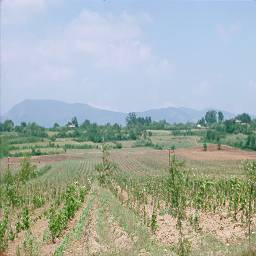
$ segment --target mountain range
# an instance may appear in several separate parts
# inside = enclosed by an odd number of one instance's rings
[[[98,124],[115,123],[123,125],[125,124],[125,120],[128,114],[123,112],[111,111],[93,107],[87,104],[77,103],[69,103],[53,100],[25,100],[20,103],[16,104],[13,108],[1,117],[2,121],[9,119],[13,120],[15,124],[19,124],[21,122],[35,122],[45,127],[51,127],[56,122],[63,125],[70,121],[72,117],[76,116],[79,122],[80,123],[87,119]],[[165,108],[153,109],[142,112],[136,112],[137,116],[145,117],[146,116],[151,116],[152,120],[156,121],[165,120],[170,123],[175,123],[196,122],[203,117],[208,109],[202,110],[196,110],[191,108],[179,107],[169,107]],[[225,111],[222,111],[226,119],[227,118],[231,118],[236,115]]]

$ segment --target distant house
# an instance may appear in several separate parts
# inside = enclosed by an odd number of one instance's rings
[[[73,124],[68,124],[67,127],[72,129],[77,127]]]
[[[238,124],[245,126],[249,124],[245,123],[238,119],[237,120],[236,118],[235,123]]]
[[[198,124],[197,123],[197,128],[202,128],[202,125]]]

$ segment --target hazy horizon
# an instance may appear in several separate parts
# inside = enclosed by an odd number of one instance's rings
[[[255,105],[256,87],[256,53],[255,49],[256,39],[255,27],[256,23],[256,1],[238,2],[202,2],[156,1],[127,1],[75,0],[71,2],[62,0],[3,0],[1,8],[1,114],[5,113],[16,104],[26,99],[43,99],[58,100],[70,103],[82,103],[103,109],[124,112],[141,111],[165,107],[185,107],[199,110],[208,109],[219,109],[235,113],[247,112],[256,115]]]
[[[148,108],[140,110],[126,111],[121,111],[113,109],[104,108],[100,106],[92,105],[94,104],[89,104],[85,102],[72,102],[60,100],[52,99],[48,98],[50,99],[36,98],[38,99],[25,99],[19,102],[14,105],[6,112],[1,114],[0,116],[3,115],[3,116],[8,113],[11,109],[17,105],[21,104],[26,101],[48,101],[46,100],[60,102],[70,104],[84,104],[98,109],[105,110],[127,114],[132,112],[136,112],[136,113],[149,111],[154,110],[162,109],[175,108],[180,109],[184,108],[185,109],[189,109],[199,111],[204,111],[213,110],[226,112],[232,114],[242,114],[242,112],[233,112],[226,109],[222,109],[211,107],[201,108],[194,108],[183,106],[168,106],[162,107]],[[254,118],[256,115],[256,113],[250,112],[246,112],[249,114],[253,116]]]

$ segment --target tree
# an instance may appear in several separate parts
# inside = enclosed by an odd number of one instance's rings
[[[217,112],[214,110],[210,110],[212,111],[207,111],[206,115],[205,116],[205,120],[208,125],[212,124],[217,123]]]
[[[53,126],[54,131],[55,130],[59,128],[61,126],[59,124],[55,122]]]
[[[74,127],[78,127],[78,124],[77,117],[73,117],[71,121],[72,124],[76,126]]]
[[[205,126],[206,124],[205,118],[204,117],[198,121],[198,124],[202,126]]]
[[[203,145],[203,151],[207,151],[208,150],[208,146],[206,142],[204,142]]]
[[[245,113],[244,113],[242,114],[241,114],[235,117],[237,118],[234,119],[241,121],[243,123],[251,123],[251,118],[249,114]]]
[[[5,131],[9,131],[7,132],[13,131],[14,127],[14,124],[12,120],[6,120],[3,124],[3,130]]]
[[[89,127],[90,125],[90,121],[89,120],[85,120],[80,127],[85,128],[85,129]]]
[[[126,118],[127,127],[130,127],[136,124],[137,117],[135,113],[133,111],[131,114],[130,112]]]
[[[221,123],[224,121],[224,115],[220,110],[218,113],[218,122]]]

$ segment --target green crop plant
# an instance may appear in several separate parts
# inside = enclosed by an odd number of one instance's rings
[[[19,175],[19,180],[23,183],[24,183],[30,179],[36,177],[36,166],[31,164],[31,162],[29,158],[24,158],[21,163],[21,169],[18,175]]]
[[[24,207],[22,210],[21,222],[21,226],[23,230],[28,230],[30,227],[30,222],[29,211],[27,207]]]
[[[255,192],[256,186],[256,161],[246,161],[244,165],[247,176],[249,188],[248,208],[248,216],[247,220],[248,226],[249,247],[251,248],[251,232],[252,234],[251,228],[252,216],[253,196]]]
[[[110,160],[110,154],[108,145],[103,143],[102,146],[102,162],[96,165],[95,168],[98,174],[98,179],[101,185],[103,185],[109,182],[109,180],[113,174],[113,173],[117,168],[116,164]]]
[[[207,151],[208,150],[208,146],[206,142],[204,142],[203,145],[203,151]]]
[[[6,208],[4,211],[4,214],[3,219],[0,220],[0,252],[4,251],[7,245],[7,240],[8,242],[7,235],[7,230],[9,219],[9,212]]]
[[[151,218],[151,232],[154,234],[157,229],[157,203],[158,202],[154,201],[153,210]]]
[[[55,243],[55,239],[61,235],[63,231],[67,226],[68,219],[67,218],[63,211],[59,210],[61,211],[53,211],[55,212],[51,214],[49,220],[49,228],[51,236],[52,242]]]
[[[86,187],[84,186],[80,187],[77,182],[74,182],[74,183],[68,186],[62,197],[64,200],[64,204],[63,208],[59,209],[55,209],[59,206],[54,204],[50,210],[49,217],[48,225],[49,223],[49,229],[52,241],[54,243],[56,238],[62,235],[64,229],[66,229],[69,221],[70,220],[74,217],[77,211],[81,206],[85,199],[85,195],[86,195],[88,191]]]
[[[65,216],[66,216],[68,220],[74,217],[75,212],[78,210],[81,205],[79,190],[78,189],[77,184],[73,184],[69,186],[68,185],[64,198],[64,208]]]
[[[39,194],[34,194],[32,200],[33,204],[35,208],[39,208],[43,206],[45,204],[45,200],[43,196],[44,195],[37,193]]]

